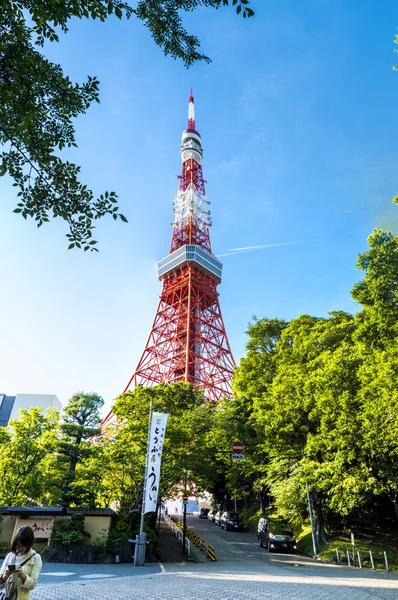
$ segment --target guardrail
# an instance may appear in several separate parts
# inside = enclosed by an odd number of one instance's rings
[[[183,542],[183,531],[179,528],[178,524],[173,521],[168,515],[164,514],[163,513],[163,518],[165,522],[172,530],[174,534],[182,546]],[[190,540],[186,535],[185,540],[185,545],[187,553],[188,558],[192,557],[191,556],[191,544]]]
[[[202,551],[206,552],[206,545],[205,540],[197,535],[193,529],[185,527],[186,540],[190,540]],[[177,527],[180,534],[183,535],[183,521],[177,516],[174,515],[170,517],[167,517],[174,527]],[[214,547],[209,544],[207,548],[207,557],[212,561],[217,561]]]

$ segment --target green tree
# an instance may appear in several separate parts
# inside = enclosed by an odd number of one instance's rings
[[[198,486],[207,487],[214,474],[210,457],[206,452],[206,434],[210,430],[214,413],[214,406],[204,399],[202,392],[195,391],[191,384],[179,383],[169,385],[161,384],[153,388],[138,387],[133,392],[129,392],[118,397],[113,410],[121,423],[116,431],[110,430],[104,441],[104,456],[100,459],[108,468],[102,470],[104,475],[103,494],[108,503],[112,500],[117,500],[123,514],[127,514],[132,508],[137,508],[141,501],[142,488],[145,466],[150,403],[154,411],[165,412],[169,414],[163,450],[159,497],[166,497],[175,485],[180,487],[186,478],[192,478]]]
[[[56,444],[57,430],[59,415],[54,409],[48,409],[44,416],[40,408],[33,408],[28,410],[21,410],[20,418],[10,421],[11,432],[8,432],[6,428],[0,428],[0,505],[25,505],[34,502],[40,502],[46,491],[46,465],[48,458],[54,451]]]
[[[357,327],[357,339],[362,342],[362,351],[366,353],[374,348],[382,348],[397,336],[398,308],[398,239],[390,233],[376,228],[368,238],[369,249],[358,256],[357,268],[365,273],[365,278],[353,286],[352,297],[364,308],[356,315]]]
[[[80,179],[80,166],[60,158],[59,153],[63,148],[77,146],[73,121],[79,114],[84,114],[93,101],[99,101],[99,81],[90,76],[84,84],[72,83],[60,66],[50,62],[43,53],[44,43],[58,41],[58,31],[67,32],[69,21],[74,18],[90,18],[105,21],[111,14],[119,18],[135,16],[148,27],[156,43],[169,55],[183,60],[187,66],[198,60],[210,60],[198,52],[199,40],[184,29],[179,11],[190,11],[200,6],[217,8],[221,5],[228,5],[228,0],[139,0],[134,9],[121,0],[77,0],[73,2],[48,2],[44,0],[3,0],[0,13],[0,144],[2,148],[0,155],[0,175],[8,174],[17,188],[19,200],[15,211],[25,218],[33,218],[39,227],[55,216],[65,220],[69,227],[69,247],[95,251],[96,240],[92,239],[95,220],[110,214],[114,219],[127,220],[119,211],[115,192],[106,192],[97,197]],[[237,12],[248,18],[254,13],[247,5],[249,0],[232,0]]]
[[[101,449],[89,439],[101,433],[99,427],[101,420],[100,411],[104,403],[103,398],[97,394],[91,393],[78,392],[70,398],[64,410],[60,427],[60,434],[57,445],[57,450],[53,463],[49,479],[52,483],[51,487],[54,493],[60,494],[59,499],[63,504],[81,506],[93,503],[94,499],[91,495],[93,486],[97,480],[94,468],[90,470],[90,461]]]
[[[298,521],[305,516],[305,483],[309,485],[316,521],[318,542],[324,537],[325,523],[346,522],[376,495],[385,494],[391,501],[397,516],[398,472],[396,465],[398,446],[396,423],[397,404],[394,383],[396,379],[398,298],[398,239],[388,232],[376,230],[368,237],[369,249],[358,256],[358,267],[365,277],[353,287],[352,295],[362,307],[354,317],[341,311],[334,312],[326,319],[303,315],[287,323],[266,319],[255,321],[249,329],[248,353],[237,370],[234,383],[235,400],[225,413],[228,422],[234,410],[235,431],[239,431],[240,423],[251,429],[257,437],[256,451],[247,464],[254,472],[257,464],[265,490],[273,497],[275,510]],[[273,336],[275,326],[280,332]]]
[[[363,362],[360,372],[362,411],[361,411],[363,452],[368,456],[369,467],[374,479],[374,493],[387,495],[393,506],[398,523],[398,392],[396,386],[398,371],[398,339],[394,341],[386,350],[377,350]]]

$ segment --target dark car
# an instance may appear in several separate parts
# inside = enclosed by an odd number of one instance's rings
[[[215,513],[213,510],[210,510],[207,516],[208,520],[212,523],[214,523]]]
[[[265,546],[269,552],[278,550],[293,553],[296,551],[296,541],[290,525],[285,521],[281,519],[272,519],[260,518],[258,525],[258,540],[260,546]]]
[[[224,512],[220,519],[220,526],[226,530],[224,531],[233,530],[242,530],[242,522],[239,516],[236,512]]]
[[[199,512],[199,518],[202,518],[207,519],[208,517],[208,513],[211,511],[209,510],[211,509],[202,507]]]
[[[220,522],[222,514],[221,510],[214,514],[214,523],[219,526],[220,526],[221,523]]]

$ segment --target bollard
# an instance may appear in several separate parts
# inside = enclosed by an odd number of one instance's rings
[[[217,560],[216,557],[214,547],[213,547],[210,545],[208,545],[207,557],[212,561],[216,561]]]
[[[373,556],[371,551],[369,551],[369,554],[372,567],[372,570],[375,570],[374,561]]]
[[[361,552],[357,551],[358,563],[360,569],[362,569],[362,565],[361,560],[360,553]]]
[[[336,549],[336,553],[337,563],[340,563],[340,558],[339,553],[337,547]]]
[[[206,549],[206,547],[204,539],[202,537],[200,547],[201,551],[205,551]]]
[[[387,554],[385,550],[384,552],[384,556],[385,562],[386,571],[389,571],[389,567],[387,558]]]
[[[351,566],[350,553],[348,549],[346,552],[348,564],[348,566]]]

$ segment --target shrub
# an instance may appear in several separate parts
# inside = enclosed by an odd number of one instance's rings
[[[50,543],[50,547],[59,546],[69,546],[74,543],[82,543],[85,537],[91,537],[89,533],[84,530],[84,515],[79,513],[74,513],[70,518],[60,517],[56,517],[54,521]]]
[[[95,554],[97,556],[101,555],[102,553],[106,552],[107,548],[108,531],[107,529],[103,529],[97,537],[93,540],[92,544],[94,548]]]
[[[124,519],[119,518],[116,523],[115,527],[109,531],[106,544],[106,548],[111,548],[115,544],[116,544],[122,540],[131,538],[132,534],[131,526],[123,520]]]
[[[250,507],[242,509],[240,513],[245,529],[253,533],[257,533],[258,521],[263,516],[260,509],[255,506]]]
[[[0,539],[0,556],[1,558],[5,557],[7,553],[11,551],[10,543]]]
[[[50,546],[48,544],[44,543],[35,543],[34,546],[34,550],[43,558],[47,555],[50,550]]]

